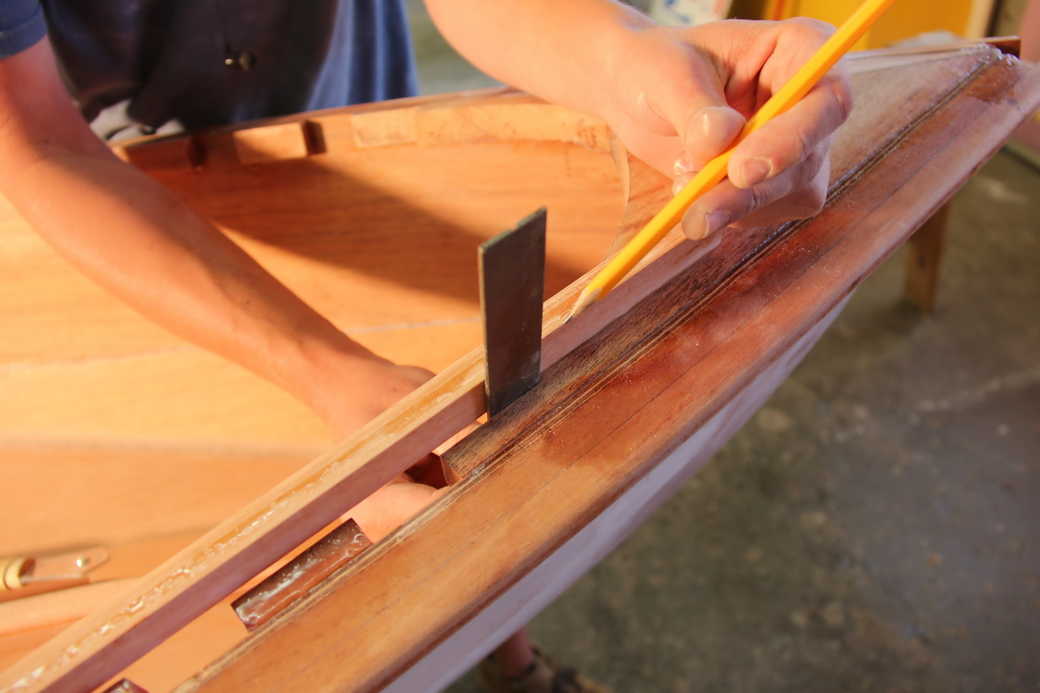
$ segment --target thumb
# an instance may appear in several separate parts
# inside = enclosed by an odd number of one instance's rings
[[[666,85],[661,96],[659,107],[663,116],[672,123],[679,136],[680,146],[677,170],[683,169],[687,172],[700,170],[713,158],[728,149],[746,123],[744,116],[728,104],[720,76],[710,60],[693,48],[684,71],[686,74]]]
[[[727,105],[708,105],[694,109],[687,119],[684,129],[680,131],[683,150],[677,163],[677,169],[682,168],[687,172],[700,171],[709,161],[725,151],[734,141],[745,125],[745,118],[737,111]]]

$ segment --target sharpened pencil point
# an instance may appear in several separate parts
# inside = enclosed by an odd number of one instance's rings
[[[590,305],[597,300],[602,292],[600,288],[593,288],[587,285],[580,294],[571,311],[562,324],[565,324],[585,310]]]

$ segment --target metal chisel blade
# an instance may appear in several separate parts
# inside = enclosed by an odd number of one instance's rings
[[[479,247],[480,292],[487,366],[485,384],[489,417],[493,416],[536,385],[540,376],[541,338],[545,257],[546,209],[542,208],[523,220],[513,229],[488,240]]]

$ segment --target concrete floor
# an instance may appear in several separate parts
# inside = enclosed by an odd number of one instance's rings
[[[836,324],[754,420],[696,477],[620,548],[533,621],[532,633],[548,652],[622,692],[1037,691],[1040,685],[1040,318],[1040,173],[1007,154],[1000,154],[977,175],[956,199],[937,313],[925,316],[902,301],[902,254],[866,281]],[[443,91],[491,83],[445,50],[427,27],[416,32],[426,91]],[[482,690],[470,674],[449,689],[453,693]]]

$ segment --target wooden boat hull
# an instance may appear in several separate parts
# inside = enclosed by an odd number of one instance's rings
[[[243,632],[213,645],[228,652],[205,668],[210,652],[183,658],[202,633],[220,632],[229,594],[424,450],[479,414],[479,355],[462,357],[416,394],[329,454],[297,473],[147,576],[118,602],[77,624],[0,676],[0,684],[22,689],[87,690],[121,671],[153,690],[188,679],[179,690],[429,689],[431,680],[442,684],[578,576],[739,427],[812,345],[858,283],[937,209],[1040,98],[1038,75],[982,46],[914,58],[886,55],[863,58],[853,77],[862,105],[837,140],[831,201],[813,222],[723,235],[698,246],[671,239],[645,267],[606,301],[564,327],[562,319],[581,284],[565,288],[547,306],[546,339],[547,367],[540,386],[444,456],[461,479],[436,505],[322,583],[318,589],[247,638]],[[628,189],[623,230],[638,226],[667,197],[668,184],[635,160],[615,169],[612,144],[599,125],[556,110],[550,122],[524,132],[538,150],[593,151],[612,191]],[[127,155],[155,166],[190,167],[200,161],[196,146],[207,152],[204,167],[238,158],[232,169],[278,165],[287,152],[298,158],[334,154],[338,140],[327,135],[341,125],[331,113],[321,127],[326,148],[316,155],[312,144],[265,147],[261,135],[213,134],[214,143],[175,141]],[[406,105],[353,110],[343,140],[377,148],[423,141],[422,115]],[[514,95],[464,97],[454,126],[431,130],[493,140],[521,116],[509,109],[536,105]],[[134,665],[130,662],[214,604],[214,610]],[[385,110],[378,138],[351,119]],[[291,121],[264,125],[268,136],[309,131]],[[474,97],[494,113],[497,98],[507,99],[497,117],[472,114]],[[227,173],[248,183],[251,172]],[[616,223],[601,237],[608,246]]]

